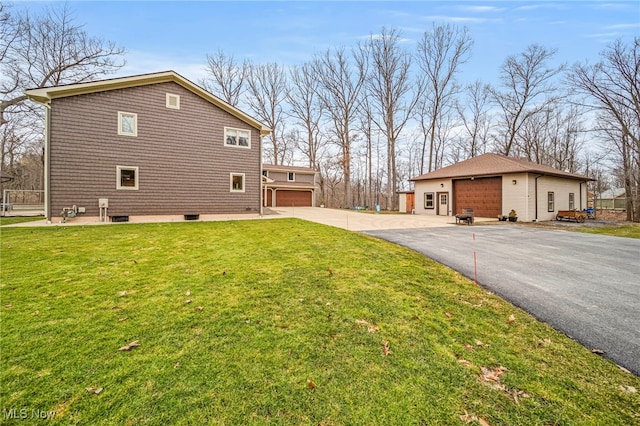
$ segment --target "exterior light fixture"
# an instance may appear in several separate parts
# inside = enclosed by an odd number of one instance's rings
[[[517,184],[517,180],[515,178],[513,181],[512,179],[512,184],[515,185]]]

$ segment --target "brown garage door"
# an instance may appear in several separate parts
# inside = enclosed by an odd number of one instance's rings
[[[308,191],[277,190],[276,193],[276,207],[289,207],[293,206],[298,207],[312,207],[312,193]]]
[[[456,214],[461,213],[463,208],[473,208],[475,217],[495,217],[502,214],[502,177],[492,177],[490,178],[483,178],[456,180],[453,183],[454,207]]]

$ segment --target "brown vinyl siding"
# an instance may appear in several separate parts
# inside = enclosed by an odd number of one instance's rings
[[[304,174],[306,173],[296,172],[294,170],[294,181],[291,182],[314,185],[314,174],[312,173]],[[268,177],[278,182],[288,182],[288,172],[282,171],[274,171],[268,170]]]
[[[260,131],[175,83],[170,82],[54,99],[51,104],[50,160],[51,212],[54,217],[65,207],[85,207],[87,216],[98,216],[98,198],[109,198],[108,215],[199,214],[258,212],[260,202]],[[116,166],[138,167],[139,190],[116,190]],[[251,130],[251,149],[224,146],[224,126]],[[117,135],[118,111],[137,114],[138,137]],[[245,193],[230,193],[230,173],[245,173]],[[166,93],[180,95],[180,110],[166,108]]]

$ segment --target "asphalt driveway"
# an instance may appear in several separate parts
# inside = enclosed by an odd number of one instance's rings
[[[452,226],[411,229],[370,230],[365,233],[408,247],[452,268],[473,279],[474,275],[474,251],[477,259],[477,277],[480,284],[582,343],[586,348],[604,350],[605,356],[640,376],[640,240],[525,227],[514,225],[500,226]]]

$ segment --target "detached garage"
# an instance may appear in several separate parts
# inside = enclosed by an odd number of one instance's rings
[[[463,208],[473,208],[475,217],[495,217],[509,214],[510,210],[515,210],[520,220],[526,221],[543,220],[554,220],[558,210],[581,210],[587,207],[587,182],[593,180],[586,177],[530,162],[526,160],[507,157],[495,154],[485,154],[411,179],[415,184],[415,214],[427,214],[449,216],[461,213]]]
[[[262,172],[263,178],[263,198],[265,207],[315,207],[316,175],[316,171],[312,169],[304,167],[288,166],[277,166],[264,164]]]

